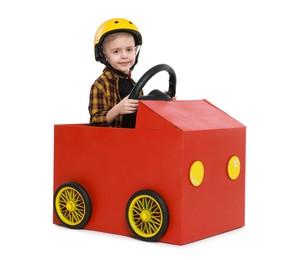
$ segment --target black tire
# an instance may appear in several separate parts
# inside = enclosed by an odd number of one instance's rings
[[[80,184],[73,182],[67,182],[58,187],[54,195],[54,209],[56,214],[58,218],[64,226],[75,229],[80,229],[84,227],[88,222],[90,218],[92,211],[92,206],[90,198],[88,194],[84,188]]]
[[[128,226],[131,231],[135,237],[141,240],[145,241],[154,242],[159,240],[165,233],[169,225],[169,213],[167,205],[162,197],[158,193],[151,190],[142,190],[133,194],[128,201],[126,208],[126,218]]]

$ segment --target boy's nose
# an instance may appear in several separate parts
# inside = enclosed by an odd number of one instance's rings
[[[122,51],[121,54],[121,58],[124,59],[128,57],[127,52],[126,51]]]

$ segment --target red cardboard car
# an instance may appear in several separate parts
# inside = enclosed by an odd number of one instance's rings
[[[178,245],[182,245],[245,226],[245,167],[246,127],[242,124],[206,100],[170,101],[159,100],[155,97],[140,99],[135,128],[115,128],[97,127],[86,124],[67,124],[54,126],[54,200],[53,223],[71,228],[93,230],[127,236],[133,236],[144,241],[159,241]],[[174,71],[167,65],[158,65],[146,73],[140,87],[136,86],[136,94],[154,74],[162,70],[168,71],[170,75],[169,95],[174,97],[176,81]]]

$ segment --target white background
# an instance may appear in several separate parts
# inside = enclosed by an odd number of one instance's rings
[[[289,38],[289,8],[286,0],[198,1],[117,1],[89,1],[59,0],[55,1],[12,0],[0,2],[0,105],[1,121],[0,150],[1,198],[0,215],[1,259],[123,259],[164,259],[168,257],[183,259],[264,259],[288,259],[289,206],[288,171],[288,136]],[[146,243],[126,237],[97,232],[69,230],[52,224],[53,140],[53,125],[60,123],[87,123],[89,118],[87,107],[90,86],[103,69],[102,65],[95,62],[93,54],[93,40],[96,29],[103,21],[115,17],[124,17],[133,21],[143,33],[143,43],[138,64],[132,74],[136,82],[149,68],[160,63],[167,63],[173,67],[177,75],[177,99],[206,99],[247,126],[246,203],[246,227],[183,246],[178,246],[161,243]],[[152,82],[156,81],[157,87],[166,89],[168,81],[159,74]]]

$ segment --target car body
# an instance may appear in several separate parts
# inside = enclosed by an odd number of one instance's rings
[[[182,245],[245,226],[245,171],[246,127],[241,123],[206,100],[190,100],[160,101],[144,100],[139,102],[136,125],[133,129],[123,128],[97,127],[86,124],[60,124],[54,126],[54,202],[53,223],[73,228],[81,228],[115,234],[135,237],[149,241],[158,241],[178,245]],[[74,215],[77,204],[70,194],[74,190],[84,201],[81,210],[80,222]],[[70,199],[62,199],[65,192]],[[149,206],[146,210],[144,205]],[[138,205],[138,209],[133,208]]]

